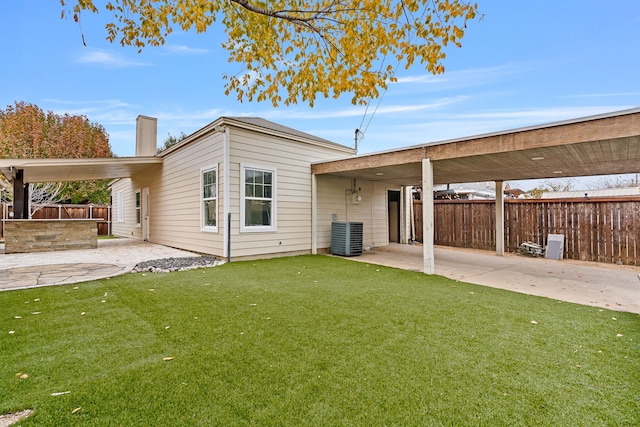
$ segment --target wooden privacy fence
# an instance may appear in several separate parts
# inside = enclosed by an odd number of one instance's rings
[[[548,234],[561,234],[565,235],[564,258],[579,260],[640,266],[640,198],[610,199],[505,200],[505,251],[516,252],[521,243],[528,241],[546,246]],[[495,249],[495,201],[491,200],[459,201],[434,201],[434,230],[435,244],[448,246],[491,250]],[[414,222],[417,241],[422,241],[422,201],[414,201]]]
[[[106,236],[111,234],[111,205],[83,205],[57,204],[55,205],[47,205],[42,207],[33,214],[32,219],[104,219],[97,223],[98,227],[98,235]],[[4,239],[4,221],[10,218],[10,213],[14,211],[12,203],[2,203],[0,210],[2,221],[2,227],[0,227],[0,238]]]

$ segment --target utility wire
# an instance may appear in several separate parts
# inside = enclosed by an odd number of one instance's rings
[[[366,127],[362,131],[362,126],[366,118],[369,108],[371,102],[373,98],[368,101],[359,127],[356,131],[356,134],[360,133],[363,139],[365,135],[367,130],[379,108],[382,101],[384,97],[388,90],[388,84],[379,99],[373,112],[367,123]],[[393,71],[392,76],[395,75],[400,64],[399,59]],[[420,19],[423,19],[428,9],[425,8]],[[380,66],[380,71],[384,63],[387,55],[385,55]],[[415,34],[412,34],[409,40],[410,43]],[[357,150],[357,143],[356,148]]]

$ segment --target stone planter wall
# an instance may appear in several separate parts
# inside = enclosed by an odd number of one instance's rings
[[[98,220],[6,220],[5,225],[5,253],[26,253],[79,249],[97,249]]]

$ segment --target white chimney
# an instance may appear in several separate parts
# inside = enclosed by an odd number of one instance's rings
[[[139,115],[136,120],[136,157],[143,156],[155,156],[157,147],[157,118]]]

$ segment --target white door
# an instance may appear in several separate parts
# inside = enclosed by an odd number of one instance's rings
[[[142,213],[142,237],[144,241],[150,241],[149,235],[150,225],[150,198],[149,189],[150,188],[146,187],[142,189],[142,201],[141,205]]]

